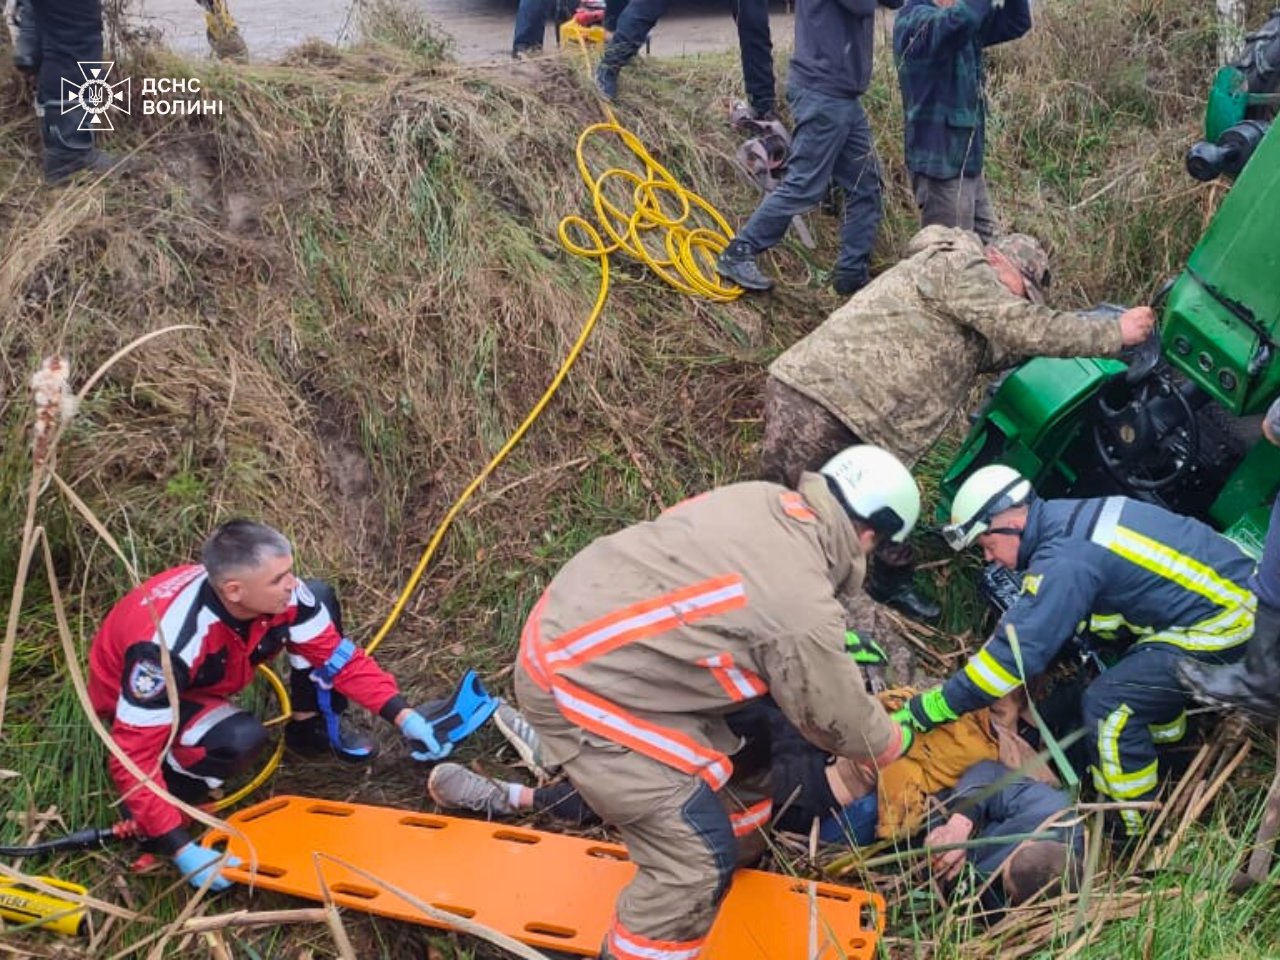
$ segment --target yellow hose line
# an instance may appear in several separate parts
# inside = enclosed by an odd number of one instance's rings
[[[572,254],[597,260],[600,270],[599,292],[580,333],[545,392],[508,439],[458,497],[438,525],[384,622],[365,649],[372,655],[398,621],[454,520],[477,490],[511,452],[543,412],[577,360],[602,313],[610,288],[609,254],[621,252],[642,263],[678,292],[719,302],[730,302],[742,294],[741,288],[724,284],[714,270],[715,259],[732,238],[732,229],[714,206],[697,194],[681,186],[630,131],[621,126],[609,106],[603,105],[606,121],[588,126],[579,136],[576,147],[577,168],[590,193],[596,224],[574,213],[563,218],[557,227],[560,244]],[[586,156],[588,142],[597,137],[616,137],[638,162],[643,174],[614,166],[594,176]],[[216,805],[218,810],[240,801],[266,782],[278,767],[285,746],[282,738],[264,767],[250,783]],[[629,187],[633,210],[625,210],[606,197],[608,184],[615,179]],[[287,691],[277,676],[264,666],[260,666],[274,689],[286,718],[290,710]],[[716,227],[696,226],[699,212]],[[661,244],[662,254],[654,254],[649,247]],[[578,39],[585,58],[585,45]]]
[[[253,779],[231,794],[217,801],[212,808],[215,812],[220,811],[240,802],[262,786],[272,775],[280,764],[285,748],[284,736],[282,732],[271,755],[264,766]],[[292,711],[288,691],[279,677],[264,663],[257,666],[257,674],[264,678],[272,688],[280,707],[280,715],[267,724],[272,725],[286,720]]]

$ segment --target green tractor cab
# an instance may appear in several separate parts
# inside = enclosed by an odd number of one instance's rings
[[[1266,532],[1268,506],[1280,487],[1280,449],[1261,440],[1260,417],[1280,392],[1280,128],[1269,123],[1280,81],[1280,12],[1251,41],[1238,65],[1224,68],[1214,85],[1205,126],[1210,139],[1196,144],[1188,154],[1188,171],[1202,180],[1225,174],[1237,177],[1180,275],[1161,292],[1159,334],[1121,360],[1035,358],[1010,371],[992,390],[941,485],[940,520],[946,521],[954,493],[971,471],[996,461],[1022,471],[1044,497],[1087,497],[1122,494],[1207,520],[1257,556]]]

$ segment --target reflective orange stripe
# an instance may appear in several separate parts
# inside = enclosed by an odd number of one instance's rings
[[[552,691],[556,704],[563,716],[581,727],[668,765],[685,773],[700,776],[714,791],[722,788],[732,775],[732,763],[727,756],[700,744],[681,732],[651,723],[631,714],[612,703],[585,690],[561,676],[555,676],[552,683]]]
[[[662,941],[650,939],[634,933],[626,929],[619,920],[615,919],[607,939],[607,946],[609,953],[618,960],[695,960],[700,954],[706,942],[706,937],[684,941]]]
[[[544,608],[547,604],[550,592],[548,587],[543,593],[528,616],[522,631],[519,650],[519,662],[531,680],[545,692],[550,693],[551,689],[549,677],[542,661],[540,620]]]
[[[760,677],[753,672],[735,665],[732,656],[727,652],[697,661],[698,665],[707,667],[733,701],[738,702],[762,696],[768,692],[768,687]]]
[[[527,619],[521,638],[519,662],[533,682],[546,692],[551,693],[562,715],[577,725],[681,771],[702,778],[714,791],[722,788],[732,774],[732,763],[726,755],[703,745],[679,731],[645,721],[566,679],[561,672],[588,662],[635,641],[747,605],[745,586],[740,575],[732,574],[714,578],[621,608],[545,643],[539,620],[550,593],[549,587]],[[766,694],[767,686],[758,675],[736,666],[726,652],[699,662],[711,670],[734,703]]]
[[[730,820],[735,837],[742,837],[756,830],[764,827],[769,821],[772,810],[772,802],[768,798],[741,811],[730,813]]]
[[[791,517],[806,522],[813,522],[817,517],[800,493],[789,491],[781,494],[780,499],[784,512]]]
[[[542,663],[552,673],[580,665],[637,640],[663,633],[674,628],[748,605],[741,576],[732,574],[707,580],[652,599],[630,605],[568,632],[545,647],[542,654]]]

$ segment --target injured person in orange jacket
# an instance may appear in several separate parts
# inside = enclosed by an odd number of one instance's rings
[[[935,877],[947,891],[982,891],[982,903],[990,910],[1021,903],[1037,893],[1052,894],[1077,888],[1081,879],[1083,835],[1067,797],[1044,766],[1036,767],[1034,751],[1019,738],[1011,722],[1017,706],[1001,704],[973,716],[942,738],[923,736],[909,754],[878,771],[826,753],[805,740],[777,708],[765,698],[732,715],[729,725],[745,744],[733,757],[735,765],[767,770],[772,792],[774,829],[808,835],[816,819],[822,842],[866,846],[879,839],[920,840],[929,851]],[[493,818],[544,815],[571,827],[599,825],[600,819],[568,780],[537,787],[485,777],[453,762],[434,767],[428,787],[432,800],[445,809],[467,809]],[[525,762],[539,768],[537,733],[509,706],[500,728]],[[896,689],[881,696],[888,702],[911,693]]]

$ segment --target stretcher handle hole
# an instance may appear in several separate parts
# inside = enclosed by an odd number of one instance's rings
[[[376,889],[344,881],[333,885],[331,888],[334,893],[352,897],[364,900],[372,900],[379,896],[381,892]]]
[[[334,804],[319,803],[309,805],[305,809],[306,813],[324,816],[343,818],[352,816],[355,811],[353,807]]]
[[[622,862],[626,862],[630,859],[626,852],[623,848],[600,846],[591,846],[586,851],[586,855],[591,857]]]
[[[541,837],[535,834],[506,829],[495,831],[492,835],[494,839],[525,845],[534,845],[541,842]]]
[[[407,827],[437,830],[446,828],[449,824],[446,820],[436,817],[411,815],[401,818],[398,823]]]
[[[862,951],[867,949],[870,945],[866,937],[858,936],[850,939],[849,944],[850,951]]]
[[[577,936],[577,931],[573,929],[535,921],[528,923],[523,927],[526,933],[568,940]]]
[[[276,812],[289,805],[290,801],[286,798],[279,798],[264,803],[241,813],[236,816],[236,820],[241,823],[248,823]]]
[[[883,922],[876,904],[872,901],[868,901],[861,904],[859,914],[861,925],[866,928],[871,930],[882,931],[882,926]]]
[[[286,869],[274,865],[258,863],[256,870],[256,874],[273,879],[277,879],[282,877],[287,873]],[[253,875],[255,871],[251,871],[247,863],[239,868],[247,874]]]
[[[853,898],[853,893],[838,888],[814,883],[807,883],[803,884],[796,884],[791,887],[792,893],[801,893],[807,895],[811,886],[814,886],[815,897],[830,899],[842,902],[850,902]]]
[[[438,910],[458,916],[465,919],[469,919],[475,917],[477,910],[470,908],[451,905],[440,903],[432,903],[431,905]]]

